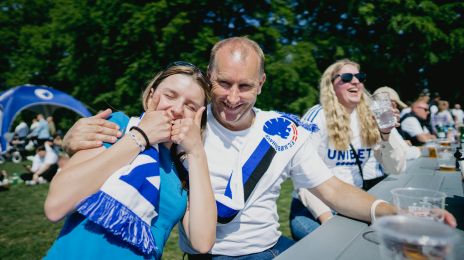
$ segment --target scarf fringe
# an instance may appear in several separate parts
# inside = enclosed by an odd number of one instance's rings
[[[90,196],[78,205],[77,211],[93,222],[103,227],[111,233],[134,246],[142,252],[148,255],[157,249],[151,230],[150,226],[145,222],[136,214],[127,207],[103,191],[98,191],[98,192]]]

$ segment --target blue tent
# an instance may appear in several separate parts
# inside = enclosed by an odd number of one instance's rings
[[[4,138],[4,134],[12,127],[13,120],[22,110],[36,106],[45,105],[49,105],[59,107],[63,107],[71,110],[84,117],[92,115],[82,103],[71,96],[63,92],[47,86],[37,85],[30,85],[28,84],[15,87],[0,94],[0,130],[2,151],[5,151],[6,145]]]

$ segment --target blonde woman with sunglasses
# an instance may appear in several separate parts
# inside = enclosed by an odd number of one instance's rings
[[[390,140],[390,132],[395,126],[385,129],[379,129],[373,114],[369,108],[369,95],[364,86],[366,79],[366,74],[360,70],[359,64],[346,59],[336,62],[329,66],[323,74],[320,83],[320,104],[313,107],[302,117],[302,121],[307,122],[313,132],[312,140],[318,151],[319,155],[334,175],[343,181],[357,187],[367,189],[379,182],[381,178],[369,181],[363,180],[363,168],[368,159],[375,156],[387,173],[397,174],[405,170],[405,153]],[[319,223],[323,222],[332,216],[332,211],[306,189],[299,189],[294,194],[294,198],[292,202],[290,220],[292,234],[296,241],[319,226]],[[395,109],[395,116],[399,117],[399,111]]]

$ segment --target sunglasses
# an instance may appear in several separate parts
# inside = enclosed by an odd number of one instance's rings
[[[429,108],[421,107],[417,107],[421,109],[422,109],[426,112],[429,112]]]
[[[351,82],[354,76],[355,77],[357,78],[359,82],[363,83],[366,81],[366,77],[367,77],[366,73],[360,72],[356,74],[348,73],[338,74],[333,77],[332,80],[333,81],[338,77],[340,77],[342,82],[347,83]]]

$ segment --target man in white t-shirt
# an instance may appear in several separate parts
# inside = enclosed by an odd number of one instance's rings
[[[451,111],[454,118],[456,127],[457,127],[464,124],[464,112],[461,108],[460,104],[455,104],[453,109]]]
[[[43,145],[39,146],[36,150],[36,154],[33,158],[31,167],[26,167],[29,173],[22,174],[21,177],[26,183],[31,185],[48,182],[52,180],[57,171],[58,167],[57,163],[58,161],[58,157],[50,146],[50,142],[46,141]]]
[[[311,188],[311,192],[342,214],[367,221],[371,221],[370,211],[377,216],[391,214],[395,211],[389,203],[378,203],[374,197],[334,177],[319,157],[314,147],[304,139],[306,130],[300,128],[297,136],[294,128],[288,128],[274,133],[281,136],[280,140],[292,138],[290,142],[281,146],[269,133],[261,141],[252,137],[266,130],[267,124],[288,124],[294,126],[298,123],[279,116],[274,112],[262,111],[254,107],[257,97],[261,92],[266,76],[264,72],[264,56],[260,47],[254,42],[245,37],[234,37],[218,42],[212,49],[208,71],[212,84],[212,102],[207,111],[208,119],[204,144],[213,188],[216,198],[227,195],[230,190],[229,181],[240,168],[244,173],[250,165],[241,163],[246,161],[260,169],[262,174],[254,187],[250,192],[248,199],[242,202],[243,206],[234,217],[218,225],[216,242],[208,255],[197,254],[188,243],[184,232],[180,229],[180,245],[182,250],[188,254],[189,259],[232,259],[245,256],[249,259],[272,259],[290,246],[292,241],[282,236],[279,227],[276,201],[279,195],[282,183],[287,177],[291,177],[295,186]],[[64,145],[68,152],[72,152],[100,145],[101,141],[114,142],[117,132],[117,128],[104,120],[110,111],[106,111],[94,117],[79,120],[64,137]],[[273,147],[257,157],[264,158],[255,161],[253,156],[249,157],[245,156],[250,143],[260,141],[258,146]],[[284,165],[279,163],[279,153],[298,147],[286,160]],[[274,118],[263,125],[262,118]],[[220,202],[216,202],[219,210]],[[97,133],[96,129],[102,130]]]
[[[418,146],[422,145],[429,141],[437,139],[434,135],[430,133],[426,126],[426,120],[429,112],[429,108],[428,104],[423,101],[417,101],[411,105],[411,113],[408,114],[402,117],[400,122],[401,124],[401,129],[406,136],[405,137],[406,140],[410,140],[413,145]]]

